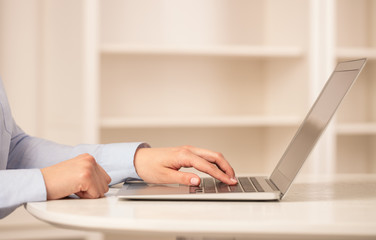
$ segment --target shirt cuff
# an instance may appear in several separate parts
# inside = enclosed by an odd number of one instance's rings
[[[150,145],[146,143],[138,142],[133,143],[119,143],[105,144],[103,147],[101,156],[98,162],[110,176],[112,180],[110,184],[111,185],[123,182],[128,178],[135,178],[140,179],[135,169],[134,164],[134,157],[137,149],[150,147]]]

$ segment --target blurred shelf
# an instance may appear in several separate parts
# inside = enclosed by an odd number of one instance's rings
[[[290,116],[223,116],[219,117],[211,116],[206,116],[204,117],[142,117],[138,118],[134,117],[126,118],[103,118],[101,122],[101,127],[109,129],[112,128],[136,128],[149,127],[147,128],[156,127],[263,127],[270,126],[268,127],[277,126],[298,126],[302,120],[300,117]]]
[[[103,44],[100,50],[102,54],[129,54],[152,55],[187,55],[210,56],[222,56],[245,57],[298,57],[302,56],[304,52],[301,47],[277,46],[215,46],[211,46],[169,45],[156,46],[138,45],[127,45]]]
[[[371,60],[375,60],[376,58],[376,47],[374,48],[338,48],[336,53],[338,58],[346,59],[353,58],[367,58]]]
[[[337,127],[337,131],[338,135],[375,135],[376,133],[376,123],[348,123],[344,124],[339,124]]]

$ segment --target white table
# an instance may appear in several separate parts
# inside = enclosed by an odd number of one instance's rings
[[[200,239],[206,238],[221,239],[316,239],[376,239],[376,175],[343,175],[332,177],[325,177],[319,180],[312,178],[300,178],[293,186],[284,199],[280,202],[204,202],[182,201],[128,201],[118,200],[114,195],[118,189],[112,188],[105,198],[92,200],[74,199],[68,199],[53,201],[28,203],[25,208],[33,215],[39,219],[60,227],[74,229],[100,231],[110,234],[156,237],[160,236],[173,239],[176,237]]]

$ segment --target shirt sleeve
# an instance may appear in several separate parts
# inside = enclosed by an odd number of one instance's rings
[[[1,185],[0,198],[0,219],[6,216],[16,209],[20,205],[27,202],[40,201],[46,200],[46,190],[43,177],[39,169],[21,169],[17,170],[0,170],[0,181]]]
[[[112,180],[110,185],[118,183],[123,181],[127,178],[139,178],[134,167],[134,156],[137,149],[144,147],[149,147],[149,145],[141,142],[125,143],[103,144],[83,144],[75,146],[71,146],[59,144],[43,139],[30,136],[25,133],[14,123],[11,139],[8,162],[7,165],[7,170],[0,170],[0,177],[1,189],[0,198],[0,218],[7,215],[21,204],[33,201],[42,201],[46,200],[46,189],[43,177],[39,169],[59,163],[59,162],[73,158],[80,154],[85,153],[91,154],[110,176]]]
[[[119,143],[107,144],[103,145],[102,149],[101,154],[97,161],[105,170],[109,174],[112,179],[110,185],[115,184],[122,182],[127,178],[136,178],[140,179],[135,169],[134,164],[134,157],[135,153],[138,148],[146,148],[151,147],[146,143],[137,142],[133,143]]]
[[[88,153],[93,156],[96,160],[104,169],[108,173],[112,179],[111,185],[124,181],[127,178],[139,178],[134,167],[134,156],[137,148],[150,147],[148,144],[140,142],[104,144],[82,144],[74,146],[71,146],[59,144],[43,139],[30,136],[26,134],[15,124],[12,135],[7,169],[21,169],[44,168],[75,157],[84,153]]]

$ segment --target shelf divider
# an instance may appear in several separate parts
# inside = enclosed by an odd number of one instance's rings
[[[249,57],[300,57],[304,54],[303,48],[295,46],[234,46],[216,45],[206,46],[184,45],[159,45],[151,46],[145,45],[105,44],[101,46],[100,51],[103,54],[129,54],[152,55],[187,55],[210,56]]]
[[[264,127],[281,126],[298,126],[301,121],[301,117],[291,116],[221,116],[217,117],[215,116],[204,116],[200,117],[143,117],[117,118],[111,117],[101,119],[101,127],[109,129],[114,128],[140,128],[147,127],[145,128],[158,127],[259,127],[266,126]]]
[[[371,60],[375,60],[376,58],[376,48],[365,48],[367,47],[362,48],[358,47],[360,48],[338,48],[336,52],[338,58],[346,59],[355,58],[367,58]]]
[[[337,129],[338,136],[339,135],[376,135],[376,121],[375,123],[369,122],[371,123],[346,123],[338,124]]]

